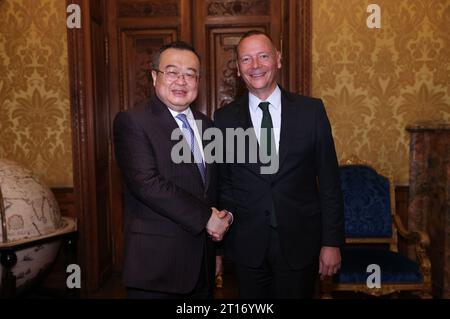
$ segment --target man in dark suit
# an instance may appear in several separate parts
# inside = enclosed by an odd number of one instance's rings
[[[214,166],[205,161],[203,149],[206,141],[202,139],[203,131],[213,124],[206,116],[190,108],[190,104],[197,98],[200,63],[199,57],[192,47],[183,42],[175,42],[161,48],[153,58],[152,75],[155,94],[151,99],[117,115],[114,122],[114,137],[116,158],[124,179],[125,220],[124,225],[125,247],[124,280],[130,298],[172,299],[177,298],[211,298],[214,281],[214,264],[215,256],[213,240],[219,241],[228,227],[231,215],[215,210],[217,173]],[[170,136],[178,129],[182,134],[189,161],[181,162],[172,151],[179,142]]]
[[[339,183],[337,159],[330,125],[322,101],[288,92],[276,84],[277,73],[281,66],[281,56],[267,35],[258,31],[250,31],[242,37],[237,48],[237,59],[238,75],[242,77],[249,92],[239,99],[215,112],[215,125],[223,132],[230,128],[250,129],[250,137],[257,139],[256,147],[246,146],[245,163],[227,162],[219,166],[219,189],[220,207],[228,210],[234,214],[233,225],[225,236],[225,254],[234,262],[239,284],[240,296],[244,298],[312,298],[318,273],[323,277],[336,273],[341,263],[340,248],[344,241],[342,196]],[[265,173],[261,153],[275,160],[275,169],[269,174]],[[241,152],[236,148],[231,148],[227,134],[225,153],[231,154]],[[248,161],[252,153],[258,155],[256,164]]]

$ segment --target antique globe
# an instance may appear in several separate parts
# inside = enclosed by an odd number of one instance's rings
[[[14,277],[15,285],[14,293],[21,293],[39,279],[40,275],[44,273],[56,258],[61,242],[62,234],[66,234],[76,230],[75,220],[61,216],[59,208],[54,196],[50,189],[28,170],[11,161],[0,159],[0,214],[1,218],[0,237],[0,253],[2,264],[0,271],[0,287],[6,284],[4,279]],[[11,285],[11,280],[6,283]],[[5,265],[9,266],[8,270]]]

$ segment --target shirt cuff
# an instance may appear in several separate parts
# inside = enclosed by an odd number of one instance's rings
[[[234,220],[234,216],[231,212],[227,211],[228,214],[230,215],[231,219],[229,223],[230,226],[232,224]]]

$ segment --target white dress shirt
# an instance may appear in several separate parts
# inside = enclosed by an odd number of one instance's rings
[[[183,124],[183,122],[176,117],[177,115],[182,113],[186,115],[188,122],[192,129],[194,133],[197,144],[199,147],[204,164],[205,162],[205,158],[204,154],[202,141],[199,128],[198,127],[190,107],[187,108],[187,109],[181,112],[177,112],[169,108],[168,109],[174,118],[183,134],[184,134],[184,132],[182,128]]]
[[[200,149],[202,158],[204,163],[206,164],[205,162],[205,158],[204,154],[202,141],[199,128],[198,127],[190,107],[187,108],[187,109],[182,112],[177,112],[169,108],[168,109],[174,118],[182,132],[184,132],[182,128],[183,122],[177,118],[175,117],[179,114],[182,113],[186,115],[189,124],[194,132],[195,137]],[[233,224],[234,218],[233,213],[229,212],[230,218],[229,225]]]
[[[263,113],[261,109],[258,105],[262,102],[270,102],[269,110],[272,120],[274,136],[275,140],[276,150],[278,153],[280,136],[281,124],[281,90],[277,85],[276,88],[269,97],[265,101],[261,100],[257,97],[251,93],[249,93],[249,110],[251,118],[257,139],[260,144],[260,138],[261,124],[263,116]]]

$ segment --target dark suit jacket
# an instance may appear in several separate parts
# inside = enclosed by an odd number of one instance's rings
[[[233,261],[251,267],[261,266],[268,243],[270,231],[268,210],[274,207],[276,215],[281,248],[291,268],[299,269],[317,261],[321,246],[341,246],[344,240],[343,221],[343,208],[338,171],[338,166],[331,129],[323,104],[321,100],[298,95],[282,90],[281,128],[279,150],[279,171],[272,175],[260,175],[261,163],[227,164],[219,165],[219,200],[221,209],[226,208],[234,214],[234,221],[225,239],[225,254]],[[223,131],[227,128],[253,128],[248,107],[248,93],[241,98],[215,112],[215,126]]]
[[[217,173],[214,165],[206,164],[206,181],[204,185],[195,162],[176,164],[171,160],[171,149],[179,141],[171,141],[171,132],[179,127],[165,105],[156,97],[152,97],[150,101],[136,106],[128,111],[119,113],[114,120],[114,138],[116,158],[123,175],[124,184],[125,218],[124,226],[125,248],[124,280],[127,287],[171,293],[187,293],[193,290],[198,279],[204,254],[208,255],[208,270],[213,273],[214,259],[213,242],[209,239],[204,229],[211,214],[211,206],[215,206]],[[211,126],[212,122],[204,115],[193,110],[195,119],[203,122],[202,130]]]

